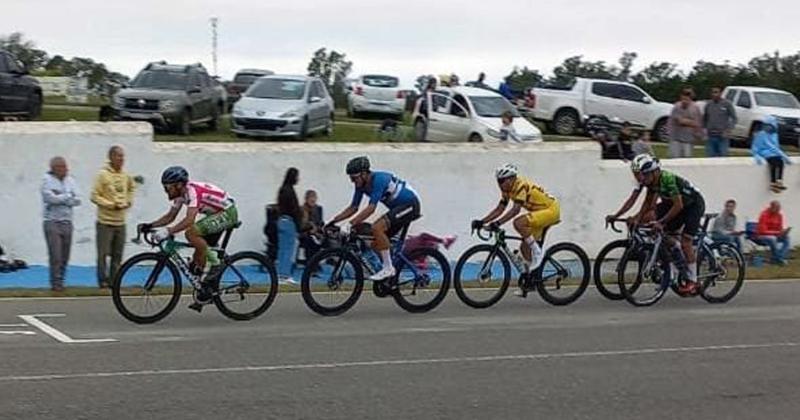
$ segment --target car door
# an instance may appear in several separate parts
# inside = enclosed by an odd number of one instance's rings
[[[209,114],[208,111],[207,98],[205,98],[205,94],[199,74],[191,74],[189,78],[188,95],[190,99],[190,103],[192,104],[192,119],[195,120],[204,118]]]
[[[619,111],[617,117],[625,121],[635,124],[646,126],[650,124],[649,117],[651,110],[649,96],[636,87],[624,84],[616,84],[613,88],[615,98],[618,99],[616,106]]]
[[[466,141],[467,136],[470,125],[470,113],[464,106],[458,103],[448,94],[444,94],[437,92],[431,93],[434,106],[430,113],[428,124],[427,140],[437,142],[461,142]]]
[[[0,111],[7,112],[21,112],[26,110],[26,106],[29,95],[28,89],[23,77],[23,68],[17,63],[13,57],[3,52],[0,56]]]
[[[313,80],[309,85],[308,101],[309,113],[309,128],[315,130],[325,126],[327,114],[327,109],[328,105],[325,96],[324,88],[319,80]]]
[[[8,72],[8,68],[6,62],[6,53],[0,53],[0,112],[11,112],[11,85],[13,76]]]
[[[758,120],[759,116],[753,111],[753,102],[751,94],[748,91],[740,90],[735,103],[735,107],[737,116],[737,123],[733,132],[733,137],[746,138],[750,137],[750,130],[753,124],[752,123]]]
[[[587,115],[603,115],[609,118],[614,118],[619,111],[619,99],[615,99],[617,84],[608,82],[592,82],[591,89],[586,93],[584,112]]]

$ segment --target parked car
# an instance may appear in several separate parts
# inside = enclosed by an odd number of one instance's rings
[[[42,104],[42,91],[38,81],[30,75],[24,65],[18,61],[16,57],[8,51],[0,50],[0,116],[5,117],[9,116],[20,117],[31,120],[36,118],[41,114]]]
[[[362,113],[370,113],[392,115],[398,117],[403,115],[406,103],[406,93],[399,85],[399,79],[393,76],[381,75],[364,75],[348,84],[347,101],[347,110],[348,116],[357,117]]]
[[[227,84],[227,89],[229,110],[233,108],[234,103],[240,99],[243,92],[245,92],[258,78],[269,75],[273,75],[274,71],[259,69],[242,69],[236,73],[232,81]]]
[[[334,112],[334,102],[327,89],[319,78],[306,76],[271,75],[257,79],[233,107],[232,131],[239,137],[294,137],[302,140],[315,133],[320,132],[330,136],[333,130]]]
[[[484,89],[471,87],[448,87],[438,89],[430,94],[434,106],[428,106],[424,96],[417,101],[413,114],[415,140],[420,141],[445,142],[472,142],[499,141],[503,138],[501,117],[506,112],[510,112],[514,116],[513,127],[522,142],[542,142],[542,133],[538,128],[521,116],[513,105],[501,95]]]
[[[729,86],[723,90],[722,97],[727,99],[734,105],[737,117],[737,124],[731,131],[731,137],[735,140],[739,140],[748,146],[753,134],[758,128],[762,120],[767,116],[772,115],[779,121],[779,138],[781,143],[800,147],[800,102],[791,93],[769,88],[746,86]],[[699,101],[698,105],[702,111],[705,107],[705,101]]]
[[[120,120],[149,121],[157,128],[173,130],[182,135],[190,135],[192,125],[206,124],[213,130],[218,129],[221,117],[225,109],[225,102],[218,87],[201,64],[187,65],[172,65],[162,62],[148,64],[136,77],[127,88],[122,89],[113,98],[113,119]]]
[[[533,88],[530,114],[535,120],[545,122],[552,131],[561,135],[572,135],[581,127],[584,115],[603,115],[646,127],[654,131],[654,139],[664,141],[667,137],[667,123],[673,104],[655,101],[651,96],[637,86],[629,83],[609,80],[577,78],[571,86],[556,87],[554,86]]]

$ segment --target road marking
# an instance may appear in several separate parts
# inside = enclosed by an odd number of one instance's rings
[[[64,317],[66,314],[37,314],[33,315],[19,315],[20,318],[29,324],[62,343],[71,344],[103,343],[106,342],[115,342],[118,340],[112,339],[74,339],[70,337],[44,322],[38,319],[38,317]]]
[[[36,333],[32,331],[0,331],[0,335],[35,335]]]
[[[29,325],[25,323],[21,323],[19,324],[0,324],[0,328],[9,328],[22,327],[26,327]]]
[[[624,356],[634,356],[673,353],[686,353],[727,351],[800,347],[800,342],[781,342],[776,343],[744,344],[691,347],[656,348],[581,352],[553,353],[443,358],[427,359],[386,360],[342,362],[233,367],[185,369],[142,370],[138,371],[99,372],[19,376],[0,376],[0,382],[47,381],[77,379],[91,379],[125,377],[167,376],[228,373],[257,372],[298,371],[355,368],[418,365],[455,364],[512,361],[538,361],[574,358],[582,358]]]

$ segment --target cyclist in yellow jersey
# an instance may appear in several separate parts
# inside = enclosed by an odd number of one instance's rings
[[[508,164],[499,168],[494,172],[501,192],[501,199],[497,207],[484,218],[472,222],[472,229],[478,229],[489,223],[492,227],[498,227],[513,219],[514,228],[523,239],[520,249],[526,265],[526,271],[535,270],[541,263],[544,253],[537,241],[541,240],[544,229],[558,223],[560,219],[560,206],[558,200],[546,192],[543,188],[518,174],[519,170],[515,165]],[[509,201],[513,202],[513,207],[503,215],[508,205]],[[522,209],[528,210],[526,214],[520,215]]]

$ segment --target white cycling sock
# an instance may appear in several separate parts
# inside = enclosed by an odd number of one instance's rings
[[[391,259],[391,254],[389,249],[381,251],[380,252],[381,258],[382,260],[383,268],[387,270],[394,270],[393,265]]]
[[[692,263],[694,264],[689,264],[688,270],[689,272],[689,280],[693,282],[697,282],[697,268],[696,263]]]
[[[526,239],[526,244],[530,247],[531,251],[531,261],[529,261],[531,271],[537,268],[542,263],[543,256],[543,251],[536,240],[531,236]]]

